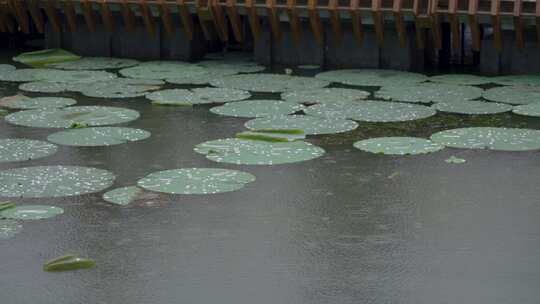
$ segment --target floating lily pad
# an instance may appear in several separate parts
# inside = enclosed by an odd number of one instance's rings
[[[528,105],[522,105],[514,107],[513,112],[514,113],[520,115],[538,117],[540,117],[540,102],[535,102],[537,103],[526,104]]]
[[[38,166],[34,167],[25,167],[0,171],[0,197],[22,197],[27,198],[58,197],[79,195],[96,192],[100,191],[111,186],[115,178],[113,174],[105,170],[87,167],[69,166]]]
[[[208,70],[203,73],[190,74],[182,76],[177,76],[174,78],[167,78],[166,80],[168,83],[186,85],[202,85],[207,84],[211,81],[216,78],[223,77],[223,75],[215,74],[210,73]]]
[[[226,76],[227,75],[232,75],[240,73],[254,73],[264,71],[265,67],[257,64],[256,62],[241,61],[215,60],[207,60],[196,63],[206,68],[210,73],[215,74]]]
[[[6,64],[0,64],[0,75],[2,74],[6,74],[16,70],[16,67],[12,65]]]
[[[159,80],[133,79],[120,78],[119,78],[108,81],[95,82],[90,84],[70,87],[72,91],[78,91],[82,94],[89,97],[104,98],[131,98],[145,96],[150,91],[159,90],[164,83],[163,81]]]
[[[77,257],[72,255],[67,255],[52,260],[48,262],[43,266],[43,270],[48,272],[65,271],[91,268],[95,266],[95,262],[90,259]]]
[[[82,124],[88,126],[97,126],[124,123],[137,119],[139,116],[139,112],[129,109],[115,107],[93,106],[75,106],[58,109],[50,109],[30,110],[13,113],[5,117],[6,121],[13,124],[32,127],[53,128],[69,128],[75,124]]]
[[[466,162],[466,160],[461,158],[459,158],[455,156],[451,156],[451,157],[445,160],[445,162],[455,164],[461,164]]]
[[[526,74],[524,75],[509,75],[503,76],[493,77],[493,82],[498,84],[505,85],[528,86],[540,86],[540,75],[530,74]]]
[[[57,152],[57,147],[54,145],[43,141],[37,140],[9,138],[10,139],[0,139],[0,162],[7,162],[24,161],[41,158],[52,155]]]
[[[151,174],[138,181],[138,186],[148,190],[153,191],[174,194],[211,194],[234,191],[242,188],[247,184],[255,181],[255,176],[245,172],[234,170],[211,168],[185,168],[156,172]]]
[[[41,205],[25,205],[23,206],[17,206],[13,208],[7,209],[0,212],[0,216],[11,219],[20,220],[34,220],[45,219],[53,217],[58,215],[63,214],[64,210],[61,208],[53,206]]]
[[[449,147],[473,149],[484,149],[508,151],[518,151],[535,150],[540,149],[540,130],[512,128],[472,127],[474,128],[464,128],[448,130],[435,133],[431,136],[431,140]]]
[[[452,84],[459,85],[480,85],[492,83],[495,81],[492,77],[480,76],[469,74],[444,74],[430,77],[429,80],[433,82]]]
[[[281,94],[281,98],[287,101],[307,104],[330,103],[357,102],[366,99],[370,94],[369,92],[361,90],[340,88],[321,88],[311,90],[286,92]]]
[[[131,67],[139,64],[138,60],[120,58],[102,57],[85,57],[78,60],[71,61],[67,62],[48,64],[47,67],[59,69],[72,70],[96,70],[117,69]]]
[[[59,93],[67,91],[70,91],[72,84],[68,83],[57,82],[41,81],[36,81],[32,82],[29,82],[19,85],[19,89],[25,91],[29,92],[52,93]]]
[[[105,146],[121,144],[142,140],[151,136],[150,132],[140,129],[116,127],[95,127],[91,128],[73,129],[59,132],[49,135],[47,139],[52,142],[63,145],[76,146]]]
[[[307,90],[325,87],[330,84],[327,81],[306,77],[291,76],[278,74],[240,74],[212,80],[210,84],[217,87],[238,89],[261,92],[282,92],[294,90]]]
[[[411,155],[424,154],[438,151],[444,148],[444,146],[423,138],[407,137],[381,137],[377,138],[374,138],[358,141],[354,143],[354,147],[367,152],[394,155]]]
[[[476,101],[458,101],[453,102],[449,102],[435,103],[432,107],[439,111],[452,113],[465,114],[493,114],[506,112],[512,110],[512,106],[505,104],[492,102]]]
[[[408,85],[425,81],[429,78],[425,75],[414,73],[401,71],[391,70],[367,69],[345,69],[343,70],[333,70],[320,73],[315,76],[316,78],[332,82],[345,83],[343,84],[362,86],[374,86],[397,85]]]
[[[143,190],[136,186],[129,186],[127,187],[118,188],[107,192],[103,195],[103,199],[108,202],[113,204],[122,205],[127,205],[137,199],[143,192]]]
[[[22,95],[16,95],[14,96],[5,97],[0,99],[0,106],[9,108],[14,109],[50,109],[61,108],[73,105],[77,103],[75,99],[60,97],[38,97],[32,98]]]
[[[218,162],[237,164],[256,165],[272,165],[299,162],[314,159],[321,156],[326,152],[321,148],[302,141],[284,142],[272,142],[253,140],[246,140],[235,138],[226,138],[205,142],[198,145],[194,149],[197,153],[204,154],[210,160]]]
[[[6,219],[0,219],[0,239],[8,239],[13,237],[17,234],[22,231],[23,227],[21,224],[14,220]]]
[[[146,95],[147,98],[153,101],[152,104],[165,105],[189,105],[200,104],[221,103],[241,100],[249,98],[252,95],[246,91],[234,89],[218,88],[199,88],[190,90],[182,89],[172,89],[153,92]]]
[[[298,129],[303,130],[306,135],[330,134],[341,133],[353,130],[357,128],[358,124],[353,121],[342,119],[328,118],[330,119],[301,115],[290,115],[288,116],[279,116],[258,118],[253,120],[248,121],[245,125],[247,128],[255,131],[262,129],[273,129],[277,130],[282,129]]]
[[[0,73],[0,81],[25,82],[45,81],[49,82],[66,83],[88,83],[98,81],[105,81],[113,79],[117,77],[115,74],[103,71],[73,71],[49,69],[38,68],[34,69],[18,69],[9,73]]]
[[[210,111],[216,114],[235,117],[244,117],[249,118],[270,116],[285,115],[294,113],[303,109],[305,107],[297,103],[273,100],[250,100],[246,101],[242,101],[224,104],[224,105],[216,107],[210,109]]]
[[[205,68],[197,65],[184,62],[162,61],[153,61],[149,62],[146,62],[134,67],[127,68],[120,70],[120,74],[126,77],[141,79],[156,79],[154,80],[181,78],[188,76],[205,75],[207,72]]]
[[[279,132],[265,132],[261,131],[259,132],[249,131],[245,131],[236,134],[236,138],[240,139],[249,140],[257,140],[271,142],[287,142],[300,140],[305,139],[305,135],[302,130],[302,134],[295,134]]]
[[[40,67],[44,66],[48,64],[64,62],[76,60],[80,59],[81,57],[62,49],[46,49],[44,50],[22,53],[17,56],[12,58],[14,62],[18,62],[34,67]]]
[[[339,104],[320,104],[308,107],[303,111],[309,115],[319,117],[342,119],[350,119],[359,121],[376,122],[390,122],[415,120],[429,117],[435,115],[436,111],[432,108],[420,105],[394,102],[370,101],[362,101],[364,102],[353,104],[349,103]]]
[[[499,102],[518,105],[525,104],[540,102],[540,87],[532,86],[508,86],[504,87],[498,87],[494,88],[484,91],[483,97],[489,100]]]
[[[481,88],[469,86],[438,83],[422,83],[403,86],[390,85],[382,87],[379,91],[375,92],[375,97],[388,100],[407,102],[429,103],[432,102],[458,102],[468,100],[476,99],[482,96],[483,91]]]

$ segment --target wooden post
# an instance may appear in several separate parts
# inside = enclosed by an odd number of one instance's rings
[[[363,37],[362,22],[361,17],[359,11],[359,0],[351,0],[350,3],[350,13],[353,32],[354,35],[359,45],[362,45]]]
[[[61,31],[61,25],[58,16],[56,12],[56,1],[52,0],[45,0],[44,3],[44,8],[49,21],[50,22],[52,27],[55,32],[60,33]]]
[[[218,33],[222,41],[225,42],[229,41],[228,28],[224,14],[223,9],[220,4],[218,0],[211,0],[209,8],[211,11],[212,19],[214,23]]]
[[[145,0],[139,0],[139,5],[141,14],[147,31],[150,36],[155,37],[156,35],[155,27],[150,9],[147,4]]]
[[[64,14],[66,18],[68,26],[69,31],[74,33],[77,29],[76,15],[73,2],[72,0],[65,0],[64,3]]]
[[[382,0],[372,0],[372,7],[371,7],[374,25],[376,35],[377,43],[379,47],[382,47],[384,40],[384,21],[383,14],[381,10],[381,4]]]
[[[296,10],[296,0],[287,0],[287,13],[289,20],[290,25],[294,40],[297,46],[300,45],[300,42],[302,38],[302,29],[298,14]]]
[[[193,35],[194,27],[193,20],[186,5],[185,0],[177,0],[177,4],[183,27],[185,33],[188,38],[188,40],[193,40]]]
[[[329,0],[328,8],[330,16],[330,20],[331,26],[333,30],[334,36],[334,41],[336,45],[341,45],[343,40],[343,34],[341,29],[340,16],[338,9],[338,0]]]
[[[478,51],[480,50],[481,41],[479,24],[478,23],[477,10],[478,12],[478,0],[469,0],[468,14],[469,24],[471,30],[472,40],[472,46],[473,50]]]
[[[402,48],[406,47],[406,31],[405,24],[402,12],[402,0],[394,0],[392,10],[394,17],[397,32],[400,44]]]
[[[240,19],[237,6],[236,5],[236,0],[227,0],[226,4],[227,10],[227,11],[235,39],[236,41],[241,42],[243,41],[242,28]]]
[[[272,33],[274,37],[275,40],[279,40],[282,38],[282,34],[280,26],[280,22],[277,8],[275,6],[274,0],[266,0],[266,6],[268,14],[269,21],[271,26]]]
[[[31,0],[29,4],[29,9],[30,15],[35,25],[37,30],[40,34],[44,32],[44,21],[37,0]]]
[[[255,42],[259,40],[261,38],[262,34],[260,26],[260,22],[256,11],[256,7],[254,4],[254,0],[245,0],[245,6],[248,12],[248,17],[250,25]]]
[[[323,30],[319,14],[317,0],[308,0],[308,10],[311,27],[317,43],[320,45],[324,44],[323,39]]]
[[[90,1],[86,0],[81,0],[81,6],[83,13],[84,18],[86,22],[88,28],[90,32],[95,32],[95,19],[94,17],[92,4]]]
[[[501,19],[500,21],[500,0],[491,0],[491,4],[490,13],[492,21],[493,34],[494,42],[494,46],[496,50],[498,53],[502,52],[503,45],[502,44]]]
[[[440,17],[437,10],[438,8],[438,0],[431,0],[428,6],[428,10],[430,17],[432,33],[433,36],[435,49],[439,50],[442,49],[442,34],[440,21]]]
[[[135,17],[132,10],[131,9],[127,0],[122,0],[121,7],[121,12],[124,24],[127,30],[131,32],[135,30]]]
[[[524,41],[523,22],[521,14],[522,14],[522,0],[514,0],[514,7],[513,14],[514,28],[516,40],[516,46],[520,49],[524,48]]]
[[[167,35],[172,36],[175,34],[175,29],[172,20],[171,14],[166,0],[159,0],[159,8],[161,20],[164,28]]]
[[[448,17],[450,24],[452,44],[452,46],[455,51],[459,51],[461,48],[461,35],[459,18],[456,13],[457,13],[457,8],[458,0],[449,0],[448,9]]]
[[[110,32],[114,31],[114,20],[108,4],[106,0],[101,0],[100,5],[101,11],[102,21],[106,29]]]

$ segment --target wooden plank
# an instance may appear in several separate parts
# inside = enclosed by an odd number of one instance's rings
[[[400,45],[402,48],[406,47],[406,29],[404,19],[402,12],[402,7],[403,3],[402,0],[394,0],[392,8],[392,10],[394,17],[396,28],[396,32],[397,32]]]
[[[170,9],[167,2],[164,0],[158,0],[159,6],[160,15],[163,26],[165,30],[165,33],[169,36],[173,36],[175,33],[175,28],[173,24]]]
[[[38,32],[40,33],[44,33],[44,21],[37,0],[31,0],[29,4],[29,9],[30,15],[35,25]]]
[[[186,5],[185,0],[177,0],[177,3],[179,14],[181,18],[183,29],[188,39],[189,40],[193,40],[193,36],[194,28],[193,20]]]
[[[210,31],[210,29],[207,24],[207,20],[212,18],[211,17],[211,13],[212,14],[207,5],[206,4],[208,3],[203,3],[202,0],[196,0],[195,5],[199,22],[201,29],[206,40],[210,41],[211,39],[212,41],[212,35]]]
[[[384,25],[383,14],[381,10],[381,4],[382,0],[372,0],[372,6],[371,8],[373,17],[374,27],[375,30],[377,43],[379,47],[382,47],[384,42]]]
[[[54,0],[47,0],[43,1],[44,5],[44,9],[52,28],[55,32],[60,33],[61,31],[61,24],[59,20],[59,18],[56,11],[56,1]]]
[[[238,7],[236,5],[236,0],[227,0],[226,4],[227,12],[228,17],[229,15],[229,20],[231,24],[232,31],[236,41],[241,42],[243,41],[242,28],[242,24],[239,15],[238,11]]]
[[[111,32],[114,31],[115,24],[114,23],[114,19],[111,12],[110,8],[107,2],[107,0],[101,0],[100,5],[102,21],[106,29]]]
[[[254,4],[254,0],[245,0],[245,6],[248,12],[248,18],[250,25],[251,30],[254,37],[254,40],[257,41],[261,38],[262,34],[260,24],[259,18],[257,14],[255,5]]]
[[[296,8],[296,0],[287,0],[287,13],[289,20],[290,25],[293,36],[294,41],[298,47],[299,44],[300,46],[300,42],[302,39],[302,29],[298,14]]]
[[[68,26],[68,30],[71,32],[75,32],[77,29],[76,14],[73,2],[72,0],[65,0],[63,3],[64,15],[65,15]]]
[[[86,22],[88,28],[90,32],[95,32],[95,26],[96,28],[95,22],[95,18],[93,12],[92,4],[90,1],[86,0],[80,0],[81,2],[81,6],[84,18]]]
[[[222,6],[219,4],[219,0],[211,0],[210,3],[210,9],[212,12],[212,19],[214,23],[218,33],[222,41],[225,42],[229,41],[228,26],[226,22]]]
[[[312,30],[316,41],[319,45],[323,45],[323,30],[322,26],[318,9],[318,5],[317,0],[308,0],[308,8],[309,18]]]
[[[279,16],[277,8],[276,9],[274,0],[266,0],[266,6],[268,14],[269,21],[271,26],[271,29],[274,39],[279,41],[282,37],[282,34],[280,24]]]
[[[343,41],[343,35],[341,27],[340,16],[340,14],[338,10],[338,4],[339,6],[338,0],[329,0],[328,8],[330,16],[330,21],[334,36],[334,41],[336,45],[341,45]]]
[[[442,33],[439,12],[438,14],[437,8],[438,10],[438,0],[434,0],[430,1],[428,6],[428,10],[430,17],[432,34],[434,41],[434,48],[438,50],[442,49]]]
[[[514,5],[513,16],[515,36],[516,42],[516,46],[520,49],[524,48],[524,35],[522,15],[522,0],[514,0]]]
[[[351,0],[350,3],[350,14],[353,32],[357,42],[361,47],[363,40],[363,35],[362,22],[359,10],[359,0]]]
[[[135,17],[133,12],[131,9],[127,0],[122,0],[121,5],[121,12],[124,25],[129,32],[131,32],[135,30]]]
[[[150,9],[147,4],[145,0],[139,0],[139,6],[142,17],[147,31],[150,36],[155,37],[156,35],[155,27]]]
[[[475,51],[480,51],[481,42],[480,31],[477,15],[478,9],[478,0],[469,0],[468,15],[468,21],[471,32],[472,40],[472,49]]]
[[[491,0],[491,3],[490,12],[492,24],[494,45],[495,48],[498,53],[502,52],[503,45],[502,42],[501,20],[500,17],[500,0]]]
[[[451,34],[452,46],[455,51],[459,51],[461,48],[461,32],[460,27],[459,16],[455,13],[457,13],[457,10],[458,0],[449,0],[448,9],[448,17],[450,25]]]

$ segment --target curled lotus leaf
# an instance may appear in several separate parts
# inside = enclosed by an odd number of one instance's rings
[[[18,168],[0,171],[0,197],[13,197],[32,198],[73,196],[96,192],[100,191],[111,186],[116,177],[113,174],[105,170],[87,167],[69,166],[38,166],[34,167],[28,167]]]
[[[443,102],[450,103],[481,98],[483,90],[481,88],[469,86],[440,83],[421,83],[411,85],[401,86],[391,85],[382,87],[379,91],[375,92],[375,97],[387,100],[418,103]]]
[[[77,60],[58,63],[48,64],[47,67],[59,69],[72,70],[96,70],[117,69],[131,67],[139,64],[139,61],[132,59],[119,58],[103,57],[84,57]]]
[[[205,155],[208,159],[216,162],[251,165],[271,165],[291,163],[305,161],[317,158],[321,156],[325,153],[324,149],[303,141],[283,142],[272,142],[256,140],[248,140],[236,138],[227,138],[205,142],[196,146],[194,150],[198,153]]]
[[[25,205],[23,206],[18,206],[4,210],[0,212],[0,216],[10,219],[19,220],[35,220],[51,218],[64,213],[63,209],[58,207],[45,205]]]
[[[114,189],[104,193],[103,198],[106,201],[113,204],[122,205],[127,205],[132,202],[138,199],[139,196],[143,193],[142,189],[136,186],[129,186],[127,187],[123,187]]]
[[[308,104],[330,103],[357,102],[363,100],[369,97],[370,93],[366,91],[354,89],[338,88],[321,88],[317,89],[300,91],[293,91],[282,93],[281,98],[286,101]]]
[[[506,112],[511,111],[513,107],[507,104],[498,103],[492,102],[476,101],[471,101],[447,102],[437,103],[432,106],[436,110],[443,112],[462,114],[494,114]]]
[[[66,255],[54,259],[48,262],[43,266],[43,270],[49,272],[66,271],[91,268],[95,266],[95,262],[91,259],[78,257],[73,255]]]
[[[521,105],[533,103],[540,102],[540,87],[536,86],[508,86],[504,87],[497,87],[486,90],[483,94],[483,97],[488,100],[492,101],[505,103],[517,105]]]
[[[363,86],[374,86],[397,85],[409,85],[426,81],[428,77],[424,75],[415,73],[394,70],[372,69],[345,69],[341,70],[333,70],[320,73],[315,76],[316,78],[332,82],[336,82],[350,85]]]
[[[17,138],[9,138],[5,139],[0,139],[0,163],[5,162],[26,161],[46,157],[56,153],[57,149],[57,146],[43,141],[37,140]]]
[[[41,67],[54,63],[66,62],[80,59],[81,57],[62,49],[55,48],[51,49],[47,49],[29,52],[22,53],[12,58],[13,61],[18,62],[34,67]]]
[[[294,90],[307,90],[325,87],[329,85],[327,81],[311,78],[313,77],[303,77],[278,74],[240,74],[212,80],[210,83],[212,86],[226,88],[239,89],[260,92],[282,92]]]
[[[117,127],[92,127],[88,128],[72,129],[55,133],[48,136],[47,140],[60,145],[77,146],[106,146],[115,145],[138,141],[143,140],[151,136],[150,132],[140,129]]]
[[[431,136],[431,140],[438,143],[449,147],[471,149],[485,149],[507,151],[519,151],[536,150],[540,149],[540,130],[513,128],[477,127],[470,128],[462,128],[443,131],[435,133]]]
[[[481,76],[470,74],[441,74],[443,75],[438,75],[430,77],[429,80],[432,82],[460,85],[482,85],[491,83],[495,83],[493,77]]]
[[[297,103],[273,100],[249,100],[245,101],[241,101],[229,103],[216,107],[210,109],[211,112],[220,115],[249,118],[271,116],[292,114],[301,110],[305,107]]]
[[[437,113],[433,108],[421,105],[395,102],[369,101],[363,101],[365,102],[353,104],[349,103],[337,104],[318,104],[307,108],[303,111],[310,116],[340,119],[350,119],[359,121],[374,122],[386,122],[407,121],[421,119],[435,115]]]
[[[519,115],[536,117],[540,117],[540,102],[535,102],[537,103],[526,104],[528,105],[522,105],[514,107],[513,112],[514,113]]]
[[[171,89],[158,91],[147,94],[146,98],[151,99],[153,104],[164,105],[190,105],[199,104],[222,103],[241,100],[249,98],[252,95],[246,91],[234,89],[218,88],[199,88],[190,90],[184,89]]]
[[[51,109],[29,110],[12,113],[5,117],[6,121],[12,124],[32,127],[51,128],[69,128],[74,125],[95,126],[124,123],[137,119],[139,116],[139,112],[129,109],[115,107],[95,106],[75,106],[58,109]]]
[[[150,174],[138,181],[138,186],[151,191],[173,194],[211,194],[235,191],[241,189],[247,184],[256,180],[254,175],[244,172],[235,170],[212,168],[183,168],[156,172]]]
[[[262,129],[273,129],[277,130],[284,129],[286,130],[291,129],[296,129],[303,130],[306,135],[333,134],[347,132],[355,129],[359,126],[356,122],[349,120],[333,118],[324,118],[302,115],[289,115],[287,116],[278,116],[257,118],[249,121],[245,124],[246,128],[256,131]]]
[[[188,75],[203,75],[207,73],[205,68],[194,64],[176,61],[153,61],[142,63],[136,66],[119,70],[120,74],[126,77],[140,79],[149,79],[162,80],[167,79],[182,78]]]
[[[283,132],[270,132],[258,131],[260,132],[254,131],[245,131],[236,134],[236,138],[240,139],[249,140],[256,140],[272,142],[287,142],[300,140],[305,139],[305,135],[303,131],[299,134],[295,134]]]
[[[355,148],[368,152],[392,155],[411,155],[424,154],[438,151],[444,148],[444,146],[423,138],[409,137],[377,137],[379,138],[374,138],[358,141],[353,144]]]
[[[50,109],[61,108],[73,105],[77,103],[77,101],[71,98],[59,97],[37,97],[33,98],[22,95],[17,95],[13,96],[5,97],[0,99],[0,106],[12,109],[21,109],[25,110],[32,109]]]

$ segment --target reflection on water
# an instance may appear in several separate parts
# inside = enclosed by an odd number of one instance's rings
[[[187,167],[212,167],[236,169],[255,174],[257,181],[236,192],[205,196],[150,194],[134,205],[121,207],[101,202],[102,193],[62,199],[27,199],[25,203],[53,204],[65,209],[64,215],[51,219],[24,223],[24,230],[14,238],[0,241],[0,283],[3,287],[2,303],[72,304],[77,303],[333,303],[538,303],[540,276],[540,207],[539,203],[540,156],[538,152],[498,152],[448,149],[432,154],[408,157],[395,157],[369,154],[353,149],[352,142],[365,138],[384,135],[426,136],[446,128],[483,125],[540,127],[538,120],[508,114],[494,115],[487,118],[439,114],[423,121],[392,124],[362,123],[358,130],[339,135],[311,137],[309,141],[326,149],[327,155],[313,161],[277,166],[238,166],[212,162],[192,151],[193,146],[205,141],[231,136],[242,130],[243,119],[218,116],[209,112],[208,106],[189,108],[157,107],[142,99],[111,101],[87,98],[68,93],[61,96],[78,98],[80,105],[116,105],[141,111],[141,118],[125,125],[150,131],[153,135],[147,140],[109,147],[60,147],[59,152],[51,157],[22,163],[1,164],[0,169],[37,165],[86,165],[110,170],[118,175],[115,186],[127,186],[149,173],[160,170]],[[98,265],[92,270],[53,274],[40,271],[44,261],[68,252],[93,258]],[[53,130],[12,126],[1,121],[0,137],[24,137],[44,140]],[[468,160],[463,164],[450,164],[444,161],[453,155]],[[15,85],[7,84],[9,93],[16,93]],[[263,98],[277,98],[275,94],[258,94]]]

